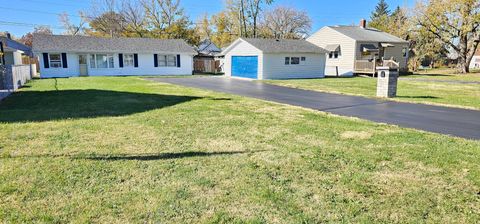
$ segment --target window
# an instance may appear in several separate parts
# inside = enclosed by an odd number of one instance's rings
[[[113,55],[109,54],[92,54],[90,60],[91,68],[114,68],[114,60]]]
[[[124,54],[123,57],[123,66],[126,67],[134,67],[134,55],[132,54]]]
[[[177,65],[177,59],[176,55],[158,55],[158,66],[161,67],[176,67]]]
[[[298,57],[291,57],[291,63],[292,65],[296,65],[300,64],[300,58]]]
[[[333,52],[330,52],[329,54],[329,58],[332,59],[332,58],[337,59],[339,56],[339,52],[337,51]]]
[[[290,57],[285,57],[285,65],[289,65],[290,63]]]
[[[403,57],[407,57],[408,51],[408,50],[406,47],[402,49],[402,53]]]
[[[49,64],[51,68],[61,68],[62,66],[61,54],[49,54]]]
[[[301,61],[306,61],[306,57],[301,57]]]

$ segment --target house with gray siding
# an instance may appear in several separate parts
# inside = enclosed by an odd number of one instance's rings
[[[224,71],[226,76],[261,80],[266,79],[281,79],[304,78],[320,78],[324,77],[325,62],[326,50],[322,48],[304,40],[284,40],[270,39],[248,38],[239,38],[221,52],[225,56],[224,63]]]
[[[33,53],[39,57],[40,65],[40,74],[41,78],[84,76],[113,76],[144,75],[191,75],[193,70],[193,56],[197,53],[192,47],[183,40],[177,39],[126,38],[104,38],[84,36],[48,35],[36,34],[33,38]]]
[[[4,63],[4,65],[8,66],[13,65],[21,65],[23,64],[22,60],[22,56],[32,56],[32,52],[30,47],[12,39],[9,33],[7,33],[6,36],[0,36],[0,41],[1,45],[0,48],[1,54],[3,54],[0,60],[0,65]]]
[[[374,74],[377,66],[383,66],[396,67],[400,70],[407,70],[408,52],[409,42],[392,35],[366,26],[366,21],[362,20],[360,26],[326,26],[307,38],[307,41],[326,49],[328,52],[326,56],[325,74],[333,76],[351,76],[354,74]]]

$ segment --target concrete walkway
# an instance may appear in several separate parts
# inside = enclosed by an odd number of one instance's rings
[[[385,101],[363,97],[327,93],[284,87],[257,82],[221,77],[194,77],[192,78],[147,78],[149,80],[174,84],[185,86],[211,90],[266,100],[324,111],[339,115],[356,117],[373,121],[386,123],[433,132],[445,134],[472,139],[480,139],[480,111],[444,107],[436,106]]]

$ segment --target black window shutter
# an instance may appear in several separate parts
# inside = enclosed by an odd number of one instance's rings
[[[49,60],[48,53],[43,53],[44,68],[49,68]]]
[[[134,67],[138,67],[138,54],[134,54]]]
[[[154,67],[158,67],[158,54],[154,54]]]
[[[123,54],[120,54],[118,55],[119,59],[119,67],[122,68],[123,66]]]
[[[181,67],[180,55],[178,53],[177,58],[177,67]]]
[[[63,68],[68,68],[67,55],[66,53],[61,53]]]

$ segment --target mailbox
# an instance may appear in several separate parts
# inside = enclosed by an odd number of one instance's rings
[[[391,98],[396,96],[397,88],[398,76],[399,74],[398,69],[393,69],[389,67],[377,67],[377,97]]]

